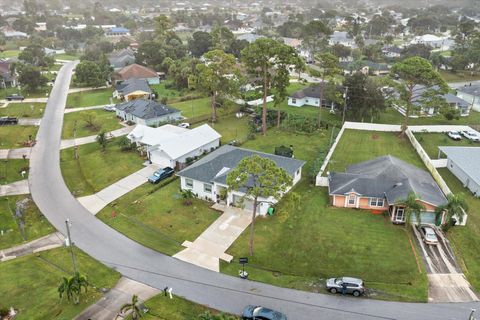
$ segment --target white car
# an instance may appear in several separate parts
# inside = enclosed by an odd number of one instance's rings
[[[449,131],[447,134],[450,138],[457,141],[462,140],[462,136],[461,136],[460,132],[456,131]]]
[[[178,124],[179,127],[184,128],[189,128],[190,126],[190,124],[188,123],[182,123]]]
[[[425,244],[432,245],[437,245],[438,243],[438,239],[435,232],[433,228],[428,226],[422,226],[420,227],[422,238]]]
[[[466,138],[472,141],[476,142],[480,142],[480,136],[475,133],[476,132],[470,131],[462,131],[462,135]]]
[[[116,110],[115,105],[105,105],[103,108],[103,110],[107,111],[112,112]]]

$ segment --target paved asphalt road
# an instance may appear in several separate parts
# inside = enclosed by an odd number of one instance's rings
[[[64,108],[74,62],[69,62],[62,68],[57,77],[37,137],[38,142],[31,153],[29,182],[32,196],[41,211],[58,230],[65,234],[65,221],[68,217],[72,222],[72,238],[76,245],[93,257],[107,265],[114,268],[127,277],[160,289],[168,286],[173,288],[173,292],[195,302],[207,305],[226,312],[239,313],[246,304],[260,304],[285,312],[291,320],[330,319],[423,319],[458,319],[466,320],[472,307],[480,308],[480,304],[423,304],[388,302],[312,293],[280,288],[209,271],[159,253],[138,244],[103,223],[90,213],[74,198],[65,185],[60,171],[59,154]]]

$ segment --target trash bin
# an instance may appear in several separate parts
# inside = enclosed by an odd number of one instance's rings
[[[267,214],[270,216],[274,214],[275,210],[275,208],[273,207],[269,207],[267,211]]]

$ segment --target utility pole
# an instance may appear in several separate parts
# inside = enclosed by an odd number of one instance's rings
[[[69,219],[68,218],[65,222],[66,224],[67,236],[66,243],[70,250],[72,261],[74,272],[75,273],[77,272],[77,268],[76,261],[73,249],[74,244],[71,238],[70,227],[71,223]]]
[[[343,125],[345,121],[346,107],[347,103],[347,99],[348,87],[345,87],[345,91],[343,95],[344,99],[344,103],[342,115],[342,125]]]

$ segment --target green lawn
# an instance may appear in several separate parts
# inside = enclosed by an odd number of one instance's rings
[[[182,111],[182,116],[187,118],[191,118],[203,116],[211,114],[211,107],[210,103],[211,99],[207,97],[203,98],[185,101],[171,104],[170,106],[177,109]],[[218,109],[218,110],[220,114],[220,109]]]
[[[0,126],[0,149],[19,148],[24,147],[23,143],[24,143],[28,140],[30,135],[34,140],[37,132],[38,127],[32,126],[24,126],[15,125],[11,126]]]
[[[22,257],[9,261],[0,263],[0,289],[2,293],[1,306],[6,307],[12,306],[20,312],[15,319],[72,319],[84,309],[102,297],[99,288],[112,288],[121,276],[117,273],[94,260],[79,250],[76,250],[76,257],[80,272],[86,275],[91,285],[86,295],[82,295],[79,305],[75,305],[66,299],[60,300],[58,295],[57,288],[62,278],[72,273],[71,261],[68,250],[64,247],[32,255]]]
[[[97,216],[103,221],[125,235],[146,246],[169,255],[173,255],[183,249],[181,243],[186,240],[193,241],[214,221],[219,217],[219,213],[209,208],[209,203],[201,200],[194,199],[192,205],[184,206],[179,189],[179,180],[175,179],[174,181],[165,186],[161,187],[145,184],[115,201],[112,206],[105,207]]]
[[[62,135],[62,139],[68,139],[73,138],[73,134],[76,122],[76,138],[93,135],[96,135],[102,131],[107,132],[122,128],[122,126],[116,117],[115,112],[108,112],[100,109],[98,110],[92,110],[69,113],[65,114]],[[94,114],[94,121],[97,126],[95,127],[88,126],[86,119]]]
[[[102,152],[99,144],[93,143],[79,146],[79,159],[75,161],[73,148],[62,150],[60,156],[62,175],[70,191],[76,196],[83,196],[95,193],[115,182],[141,169],[143,161],[136,151],[121,151],[118,145],[119,137],[109,141],[106,152]]]
[[[72,108],[93,106],[109,104],[110,102],[110,98],[112,97],[113,89],[109,88],[102,88],[104,89],[99,89],[81,92],[72,93],[68,95],[66,106],[68,108]]]
[[[28,160],[18,159],[0,159],[0,184],[7,184],[16,181],[28,178],[29,163]],[[22,177],[21,172],[26,170],[27,174],[25,177]]]
[[[183,95],[182,92],[179,91],[173,88],[166,88],[166,85],[171,82],[167,81],[161,81],[161,83],[160,84],[150,85],[150,88],[157,93],[157,99],[159,100],[165,97],[168,99],[174,99],[179,97]]]
[[[174,295],[173,299],[166,297],[162,294],[160,294],[148,300],[147,300],[145,304],[150,311],[141,318],[144,319],[158,319],[162,320],[166,319],[171,320],[190,320],[199,319],[200,315],[210,311],[210,314],[219,314],[218,312],[205,306],[194,303],[180,297]]]
[[[15,88],[9,87],[5,89],[0,89],[0,99],[5,99],[6,96],[13,94],[18,94],[22,95],[26,98],[46,98],[51,89],[52,88],[48,86],[37,89],[35,92],[28,92],[24,90],[19,90],[18,88],[14,87]]]
[[[353,130],[345,130],[345,131],[335,150],[326,171],[342,171],[350,165],[360,162],[369,160],[380,156],[391,155],[399,158],[424,170],[424,166],[420,158],[414,150],[409,140],[405,137],[401,137],[396,133]]]
[[[4,249],[27,242],[54,232],[55,230],[40,212],[29,196],[10,196],[8,197],[0,197],[0,228],[3,232],[2,236],[0,232],[0,249]],[[14,217],[17,202],[24,199],[29,199],[25,207],[26,209],[23,216],[25,227],[23,233],[19,227],[19,222]]]
[[[431,159],[437,159],[439,150],[437,146],[466,146],[473,147],[480,145],[464,138],[459,141],[455,141],[451,139],[444,133],[416,133],[415,135],[417,139],[427,153]]]
[[[461,117],[457,120],[447,120],[443,115],[439,115],[431,117],[410,118],[408,122],[411,125],[480,125],[480,113],[472,110],[469,116]],[[392,108],[388,108],[385,112],[380,115],[374,122],[378,123],[391,124],[402,124],[403,122],[404,116],[399,113],[399,112]]]
[[[257,220],[255,238],[255,254],[248,269],[251,279],[288,287],[321,292],[325,278],[342,275],[357,276],[365,280],[368,287],[374,289],[372,297],[392,300],[427,301],[427,280],[424,273],[420,274],[405,228],[391,224],[388,218],[382,215],[374,215],[366,211],[330,207],[327,189],[312,186],[307,182],[305,169],[304,178],[293,190],[301,196],[301,204],[294,205],[285,200],[280,202],[274,216]],[[351,132],[347,131],[335,154],[338,168],[388,152],[418,165],[422,164],[407,141],[401,141],[393,134],[377,137],[371,142],[371,133]],[[295,158],[307,160],[307,168],[329,141],[329,131],[310,135],[296,135],[276,130],[268,131],[267,137],[258,136],[255,140],[248,141],[241,146],[271,153],[274,147],[280,143],[294,145]],[[248,256],[248,243],[249,233],[247,229],[227,252],[235,257]],[[222,263],[222,271],[236,276],[240,267],[237,263]]]
[[[24,118],[41,118],[45,109],[46,105],[45,103],[10,103],[6,108],[0,108],[0,117],[5,116]]]
[[[21,51],[19,50],[6,50],[2,52],[0,52],[0,59],[17,58]]]
[[[248,117],[239,118],[241,119],[236,118],[235,114],[228,114],[230,115],[223,116],[218,119],[217,122],[213,123],[206,121],[193,125],[198,126],[207,123],[218,132],[222,135],[221,139],[221,143],[225,144],[235,140],[242,142],[246,140],[250,132],[249,121]]]
[[[480,199],[474,197],[450,171],[446,168],[437,169],[451,190],[454,194],[463,193],[468,206],[468,218],[466,226],[462,227],[454,227],[448,231],[447,236],[449,238],[457,259],[469,281],[478,293],[480,290],[480,216]]]
[[[464,72],[460,71],[453,73],[449,71],[440,70],[440,74],[445,81],[448,82],[457,82],[472,81],[479,80],[480,78],[480,74],[478,73],[473,74],[473,75],[466,71]]]
[[[81,57],[79,55],[75,54],[70,54],[64,53],[66,54],[59,54],[55,55],[55,58],[58,60],[77,60]]]

